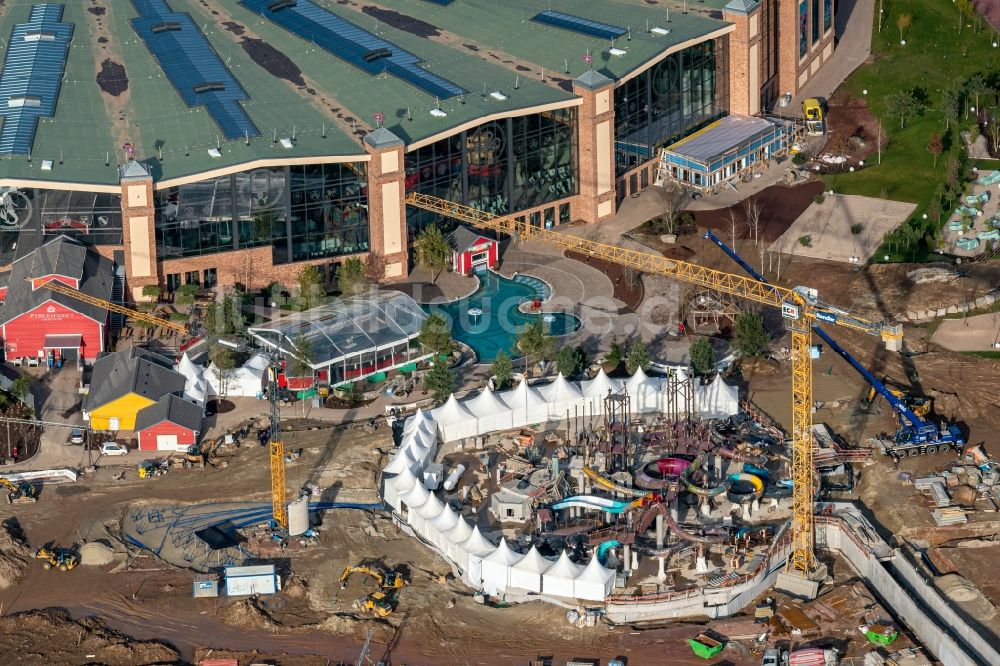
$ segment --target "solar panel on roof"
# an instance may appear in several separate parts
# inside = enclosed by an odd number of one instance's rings
[[[174,12],[164,0],[132,0],[139,16],[130,22],[173,85],[188,106],[204,106],[228,140],[261,135],[240,102],[250,98],[187,13]]]
[[[467,92],[455,84],[420,67],[421,59],[396,45],[372,34],[309,0],[296,0],[292,2],[275,2],[271,0],[240,0],[240,4],[248,9],[265,17],[304,39],[312,42],[334,55],[372,75],[377,75],[386,72],[404,80],[427,93],[444,100]],[[373,53],[379,53],[379,57],[365,57]],[[389,55],[381,55],[384,49]]]
[[[13,25],[0,80],[0,114],[4,119],[0,137],[0,154],[30,154],[40,117],[52,117],[55,109],[74,28],[73,24],[61,22],[64,4],[32,4],[28,23]]]
[[[628,31],[623,28],[556,11],[548,10],[535,15],[532,20],[549,25],[601,38],[612,39],[625,35]]]

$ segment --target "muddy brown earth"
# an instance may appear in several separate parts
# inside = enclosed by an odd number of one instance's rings
[[[813,180],[794,187],[774,184],[749,198],[760,206],[761,213],[758,233],[760,240],[770,243],[780,237],[824,189],[824,184],[818,180]],[[695,224],[702,229],[709,228],[719,233],[720,237],[727,238],[731,225],[730,211],[736,218],[739,237],[746,237],[747,230],[745,209],[743,203],[720,209],[693,211]]]

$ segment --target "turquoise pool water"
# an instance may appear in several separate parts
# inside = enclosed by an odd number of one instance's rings
[[[519,356],[514,348],[518,329],[542,317],[548,334],[556,336],[572,333],[580,328],[580,321],[576,316],[560,313],[524,314],[517,309],[520,304],[533,299],[544,300],[548,298],[550,290],[546,282],[521,274],[510,280],[491,271],[478,273],[480,287],[468,297],[447,303],[424,306],[425,310],[442,314],[451,325],[453,338],[471,347],[477,353],[480,363],[492,362],[501,349],[511,356]]]

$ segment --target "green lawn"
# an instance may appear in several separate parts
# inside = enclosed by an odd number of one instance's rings
[[[872,39],[872,61],[859,68],[842,86],[842,91],[859,96],[867,89],[867,103],[889,133],[889,143],[882,156],[882,163],[857,173],[828,176],[827,181],[836,192],[878,196],[884,191],[887,198],[916,203],[915,218],[924,226],[921,217],[937,187],[944,183],[948,156],[962,153],[962,141],[955,126],[946,134],[941,91],[960,85],[968,76],[979,73],[988,79],[1000,73],[1000,48],[993,48],[993,42],[1000,39],[982,20],[977,34],[970,20],[958,31],[959,14],[955,4],[946,0],[885,0],[886,17],[880,34],[877,29],[878,2],[876,6],[876,25]],[[885,96],[900,90],[913,92],[922,101],[922,112],[900,129],[899,117],[890,117],[884,102]],[[934,132],[942,134],[945,152],[933,167],[933,158],[926,148]],[[912,25],[905,33],[906,44],[901,46],[897,18],[902,14],[912,15]],[[997,105],[996,94],[980,96],[980,107],[991,108]],[[973,123],[962,115],[961,126],[966,127]],[[910,260],[914,253],[905,252],[905,259]],[[976,104],[970,99],[964,107]],[[1000,168],[1000,163],[995,163],[991,168]]]

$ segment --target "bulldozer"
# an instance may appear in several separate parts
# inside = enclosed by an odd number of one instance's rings
[[[350,576],[356,573],[363,574],[375,580],[379,589],[356,600],[352,606],[357,610],[362,610],[373,614],[379,617],[388,617],[397,607],[399,590],[407,584],[400,573],[395,571],[386,573],[373,567],[362,565],[346,566],[340,579],[341,589],[346,589]]]
[[[47,570],[55,568],[61,571],[68,571],[74,569],[79,563],[79,558],[68,549],[55,547],[51,548],[41,547],[35,551],[34,558],[43,560],[43,568]]]
[[[933,399],[926,397],[909,395],[898,387],[889,385],[889,379],[885,376],[882,381],[890,392],[905,404],[916,416],[925,417],[930,413],[933,405]],[[862,407],[867,409],[874,405],[880,396],[874,386],[871,386],[863,402]]]
[[[12,504],[19,503],[33,503],[37,501],[37,491],[35,486],[28,482],[14,482],[6,478],[0,477],[0,483],[8,492],[7,496],[8,502]]]
[[[397,572],[384,573],[372,567],[360,565],[346,567],[340,579],[341,589],[346,589],[350,576],[355,573],[363,574],[375,579],[380,589],[396,590],[405,586],[405,582],[401,574]]]

